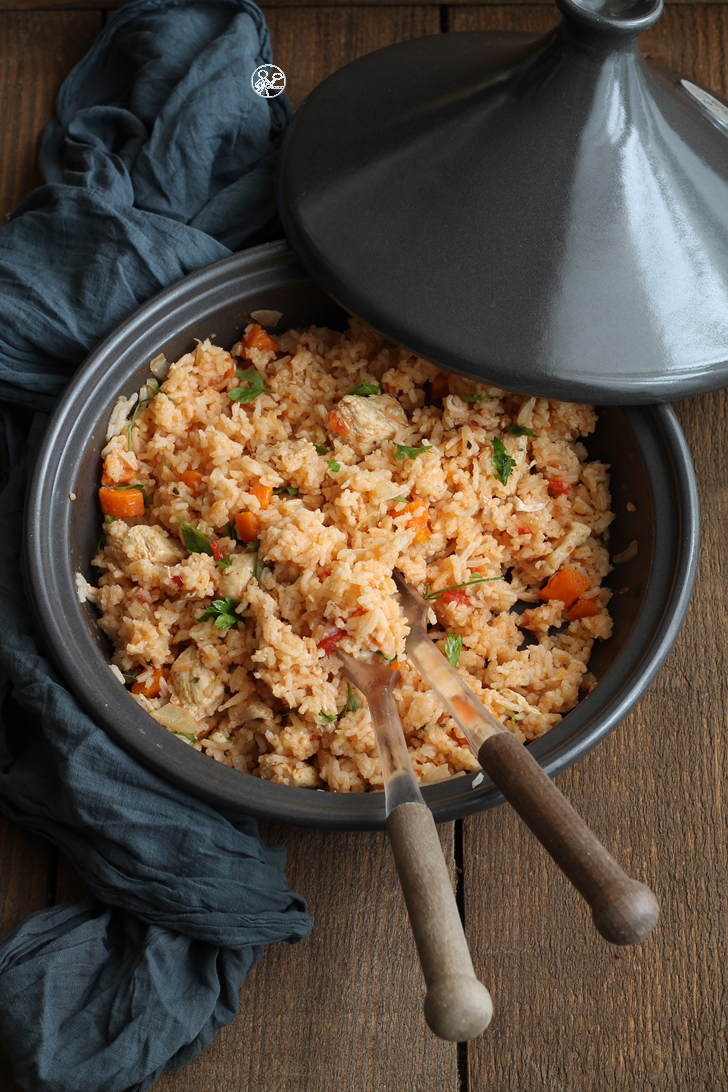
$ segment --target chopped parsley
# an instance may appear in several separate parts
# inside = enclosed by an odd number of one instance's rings
[[[148,383],[146,384],[153,393],[149,396],[137,402],[130,417],[127,428],[127,450],[131,452],[132,442],[132,432],[137,413],[141,407],[148,404],[153,401],[156,396],[163,393],[159,384],[154,388]],[[165,396],[174,404],[174,400],[169,395]]]
[[[479,403],[477,402],[492,400],[492,395],[484,394],[486,395],[460,395],[461,400],[467,403],[472,404]]]
[[[537,434],[527,427],[520,425],[512,425],[508,427],[507,432],[511,435],[517,437],[522,437],[526,436],[534,438],[537,438]]]
[[[354,388],[348,392],[349,394],[364,397],[368,397],[373,395],[377,395],[380,393],[380,389],[378,385],[362,381]]]
[[[355,701],[352,690],[351,684],[347,682],[347,700],[341,715],[344,716],[351,712],[356,712],[358,708],[357,702]]]
[[[400,503],[409,503],[407,498],[400,495],[397,495],[389,499],[392,501]]]
[[[247,543],[248,548],[257,551],[260,546],[260,539],[255,539]]]
[[[182,531],[183,540],[186,547],[190,553],[201,553],[213,556],[210,540],[201,532],[192,527],[183,520],[179,520]]]
[[[115,517],[112,516],[107,514],[104,518],[106,523],[110,524],[114,522]]]
[[[236,373],[237,377],[242,381],[243,385],[237,387],[228,392],[228,397],[235,402],[240,403],[249,403],[262,393],[272,393],[265,386],[265,381],[255,367],[244,371],[238,370]]]
[[[338,718],[338,714],[327,714],[322,709],[319,713],[320,719],[328,723],[335,722]]]
[[[492,463],[496,479],[505,486],[516,463],[509,455],[502,441],[496,437],[493,441],[493,448]]]
[[[453,668],[457,666],[462,648],[462,637],[452,634],[448,634],[444,644],[444,653],[448,661]]]
[[[135,673],[123,673],[123,677],[126,682],[135,682],[138,677],[140,672],[138,671]]]
[[[317,453],[322,456],[328,453],[328,446],[324,445],[315,444],[314,446]]]
[[[327,460],[327,465],[332,472],[335,473],[339,472],[341,468],[340,464],[338,462],[331,460]]]
[[[515,726],[517,721],[516,720],[516,716],[514,713],[509,719],[510,725]]]
[[[264,568],[264,563],[257,554],[256,558],[254,570],[254,577],[256,581],[260,584],[260,579],[262,575]]]
[[[431,450],[431,445],[423,446],[418,448],[395,443],[396,452],[395,456],[398,461],[403,461],[407,457],[413,460],[423,453]]]
[[[379,650],[375,650],[375,654],[379,656],[383,659],[385,663],[390,664],[397,660],[397,655],[391,658],[386,658],[383,653]]]
[[[186,739],[193,744],[197,742],[197,738],[194,734],[175,730],[173,733]]]
[[[464,588],[485,582],[490,582],[504,580],[505,576],[489,577],[484,577],[480,575],[476,575],[465,582],[432,592],[429,590],[430,586],[428,582],[425,586],[425,590],[423,598],[427,601],[431,601],[439,598],[446,594],[447,592]]]
[[[294,486],[283,486],[272,490],[275,495],[287,494],[290,496],[296,496],[299,492],[299,488]]]
[[[217,566],[221,571],[225,571],[231,566],[232,560],[229,555],[224,557],[220,560],[216,562]]]
[[[215,627],[226,632],[239,622],[239,617],[235,612],[236,602],[231,598],[223,599],[213,600],[212,604],[206,608],[202,615],[195,620],[198,623],[208,620],[213,621]]]

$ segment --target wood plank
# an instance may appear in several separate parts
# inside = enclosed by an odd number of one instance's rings
[[[53,105],[61,81],[86,52],[102,25],[102,13],[87,11],[28,12],[0,12],[0,117],[3,123],[3,168],[0,178],[0,225],[24,196],[41,181],[36,163],[40,134],[52,115]]]
[[[234,1025],[223,1031],[205,1054],[184,1069],[159,1080],[153,1092],[200,1092],[211,1089],[229,1092],[335,1092],[457,1092],[457,1045],[438,1041],[425,1027],[422,1012],[424,988],[391,853],[384,834],[309,832],[263,825],[264,840],[287,846],[289,885],[305,896],[316,921],[313,932],[301,944],[269,947],[261,963],[242,984],[240,1015]],[[453,824],[439,828],[453,880]]]
[[[274,60],[287,75],[286,91],[295,109],[316,85],[343,65],[380,47],[409,39],[440,32],[440,12],[438,6],[396,6],[371,9],[351,6],[325,7],[309,10],[302,8],[277,8],[267,3],[262,6],[270,29]]]

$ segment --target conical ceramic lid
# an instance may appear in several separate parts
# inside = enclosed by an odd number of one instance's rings
[[[391,339],[453,371],[505,387],[563,400],[629,403],[673,399],[721,387],[728,378],[728,108],[718,98],[643,60],[636,36],[659,17],[662,1],[645,0],[632,6],[558,0],[564,22],[545,37],[504,33],[454,33],[407,42],[366,55],[326,80],[298,111],[288,137],[279,176],[279,207],[289,239],[310,272],[337,301]]]

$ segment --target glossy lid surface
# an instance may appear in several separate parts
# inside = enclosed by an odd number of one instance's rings
[[[456,372],[512,389],[565,400],[631,403],[669,400],[724,386],[728,379],[728,116],[723,103],[671,73],[644,63],[635,36],[658,18],[662,5],[645,0],[613,16],[605,6],[560,0],[564,22],[546,37],[505,33],[454,33],[411,41],[374,52],[343,68],[318,87],[299,111],[289,132],[279,177],[279,205],[288,237],[307,268],[338,302],[398,343]]]

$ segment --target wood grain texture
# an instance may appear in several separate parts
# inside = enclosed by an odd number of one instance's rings
[[[0,175],[0,224],[30,190],[41,182],[36,163],[40,134],[51,117],[55,98],[61,81],[86,52],[102,25],[102,12],[0,12],[0,118],[2,122],[2,171]]]
[[[439,33],[440,15],[438,6],[395,6],[373,9],[351,6],[326,7],[317,9],[293,8],[283,9],[264,4],[263,8],[269,26],[274,60],[287,75],[286,92],[295,110],[315,86],[343,65],[371,51],[399,41]]]
[[[422,1011],[424,987],[391,852],[384,834],[355,834],[299,831],[262,824],[264,840],[287,846],[289,885],[306,897],[316,922],[313,933],[297,946],[272,946],[242,986],[240,1014],[235,1024],[221,1033],[209,1050],[189,1066],[158,1081],[153,1092],[354,1092],[457,1092],[457,1046],[437,1040],[425,1027]],[[454,878],[452,826],[439,828],[449,868]]]

